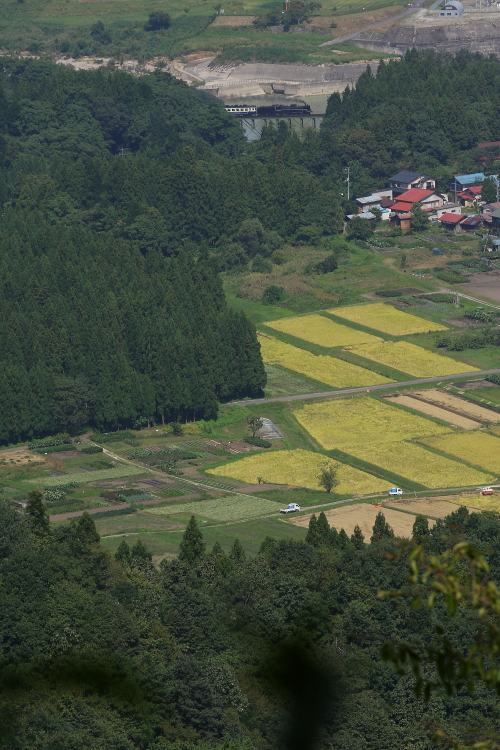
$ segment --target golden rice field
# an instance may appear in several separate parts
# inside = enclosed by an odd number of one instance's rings
[[[234,462],[217,467],[207,472],[213,475],[233,478],[252,484],[257,484],[260,476],[265,483],[288,484],[318,490],[320,486],[317,477],[321,467],[328,459],[320,454],[300,449],[292,450],[276,451],[251,455]],[[368,494],[390,488],[389,483],[372,475],[344,464],[339,464],[338,476],[340,483],[335,489],[335,493],[346,494]]]
[[[266,326],[301,339],[329,348],[343,346],[378,342],[382,339],[371,334],[364,333],[343,325],[317,314],[287,318],[269,322],[266,322]]]
[[[492,475],[484,473],[453,460],[443,457],[412,443],[403,442],[391,443],[380,443],[359,445],[349,451],[352,455],[413,481],[418,482],[430,488],[447,487],[455,487],[486,484],[495,479]]]
[[[331,310],[329,312],[352,322],[358,323],[382,332],[398,336],[420,333],[449,330],[446,326],[439,324],[399,310],[390,305],[384,303],[366,304]]]
[[[352,387],[382,383],[389,383],[394,381],[356,365],[328,356],[316,356],[307,351],[283,342],[277,339],[259,336],[261,350],[264,362],[276,364],[309,377],[336,388]]]
[[[413,376],[418,377],[426,377],[450,375],[466,372],[475,372],[479,369],[427,350],[406,341],[395,342],[387,341],[374,344],[365,344],[349,347],[349,350],[363,357],[386,365]]]
[[[338,448],[350,453],[354,447],[366,445],[370,448],[379,444],[392,443],[412,438],[444,434],[449,431],[448,427],[440,425],[423,417],[404,411],[386,402],[379,401],[369,396],[362,396],[339,400],[309,404],[297,409],[294,414],[299,423],[327,450]]]
[[[453,433],[438,437],[428,438],[422,441],[429,446],[491,472],[500,475],[500,438],[484,432],[475,432],[470,434]]]

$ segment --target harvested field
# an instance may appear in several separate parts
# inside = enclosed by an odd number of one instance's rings
[[[380,338],[370,334],[364,333],[335,322],[318,314],[288,318],[267,322],[266,326],[282,332],[327,348],[351,345],[371,344],[381,342]]]
[[[384,468],[384,469],[433,489],[448,487],[464,487],[484,485],[493,481],[495,477],[490,474],[486,474],[457,461],[441,456],[413,443],[403,442],[398,443],[366,444],[349,449],[349,453],[363,460]]]
[[[237,479],[250,483],[257,484],[259,477],[265,482],[270,482],[276,484],[286,484],[318,490],[321,489],[317,477],[321,466],[326,462],[334,462],[321,454],[298,449],[255,454],[234,462],[217,467],[206,472],[213,475]],[[338,477],[341,483],[335,488],[335,492],[341,494],[368,494],[390,488],[389,483],[372,475],[344,464],[339,464]]]
[[[456,500],[448,501],[440,497],[416,498],[403,498],[394,500],[390,499],[387,504],[391,507],[434,518],[444,518],[453,512],[457,510],[457,505],[465,504],[458,496]]]
[[[377,508],[373,505],[366,503],[356,503],[351,505],[324,511],[330,525],[339,530],[343,528],[349,536],[353,533],[355,525],[359,525],[365,538],[365,542],[369,542],[376,516],[381,510],[397,537],[411,538],[415,515],[386,508]],[[296,525],[308,527],[311,514],[290,519],[290,522]],[[428,525],[432,526],[434,522],[430,520]]]
[[[476,429],[481,426],[479,422],[474,421],[464,416],[457,415],[451,412],[439,407],[411,397],[403,395],[388,397],[384,399],[393,403],[402,405],[449,423],[460,428],[469,430]]]
[[[92,483],[103,480],[108,480],[120,478],[127,476],[143,474],[149,471],[144,468],[127,465],[122,465],[112,469],[97,470],[93,471],[63,474],[54,477],[44,476],[37,479],[29,480],[29,484],[35,484],[43,486],[51,486],[71,482],[85,483],[92,482]]]
[[[391,305],[380,302],[374,304],[358,305],[327,311],[337,316],[356,323],[361,324],[388,334],[399,336],[434,331],[444,331],[448,328],[442,325],[396,309]]]
[[[378,374],[353,364],[328,356],[316,356],[307,351],[273,338],[259,336],[264,363],[280,364],[283,367],[309,377],[336,388],[353,387],[383,383],[388,383],[393,381]]]
[[[438,389],[429,389],[414,393],[419,396],[438,405],[450,408],[482,421],[491,423],[500,422],[500,413],[474,403],[470,402],[455,395],[444,392]]]
[[[499,438],[485,432],[476,432],[472,434],[465,434],[453,433],[437,437],[426,438],[421,441],[431,447],[491,472],[500,475],[500,442]]]
[[[356,446],[367,446],[369,450],[374,450],[378,445],[397,442],[411,438],[444,434],[448,428],[425,418],[405,412],[387,403],[367,396],[308,404],[295,411],[295,417],[300,423],[325,449],[330,450],[339,448],[350,453]]]
[[[8,466],[14,464],[19,465],[29,465],[42,464],[46,462],[45,457],[25,449],[21,449],[13,451],[0,452],[0,466]]]
[[[368,344],[345,347],[360,356],[381,363],[418,378],[457,374],[465,372],[473,372],[479,369],[466,364],[424,349],[411,343],[404,341],[393,342],[387,341],[375,344]]]

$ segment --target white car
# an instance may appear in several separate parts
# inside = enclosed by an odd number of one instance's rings
[[[300,511],[301,509],[299,505],[295,503],[290,503],[287,508],[284,508],[280,509],[280,513],[286,513],[284,514]]]
[[[394,487],[389,490],[389,495],[392,496],[400,496],[404,493],[403,492],[401,488]]]

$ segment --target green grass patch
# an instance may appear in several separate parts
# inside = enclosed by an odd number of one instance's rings
[[[320,382],[286,369],[278,365],[274,365],[264,364],[268,378],[265,393],[266,398],[296,395],[328,391],[332,390],[332,387]]]
[[[199,502],[185,503],[181,505],[171,505],[167,507],[152,508],[147,512],[157,515],[194,514],[210,520],[219,521],[232,521],[272,514],[279,512],[280,506],[264,498],[251,498],[232,496]]]

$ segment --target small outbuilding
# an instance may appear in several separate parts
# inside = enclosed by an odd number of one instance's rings
[[[400,227],[402,231],[407,231],[411,229],[411,221],[413,217],[413,213],[410,212],[402,213],[395,213],[391,215],[390,222],[392,226]]]
[[[455,232],[460,232],[460,223],[464,217],[460,214],[445,213],[441,216],[439,220],[442,228],[448,231]]]
[[[439,17],[459,17],[463,16],[464,12],[464,7],[459,0],[449,0],[445,4],[441,9],[439,13]]]

